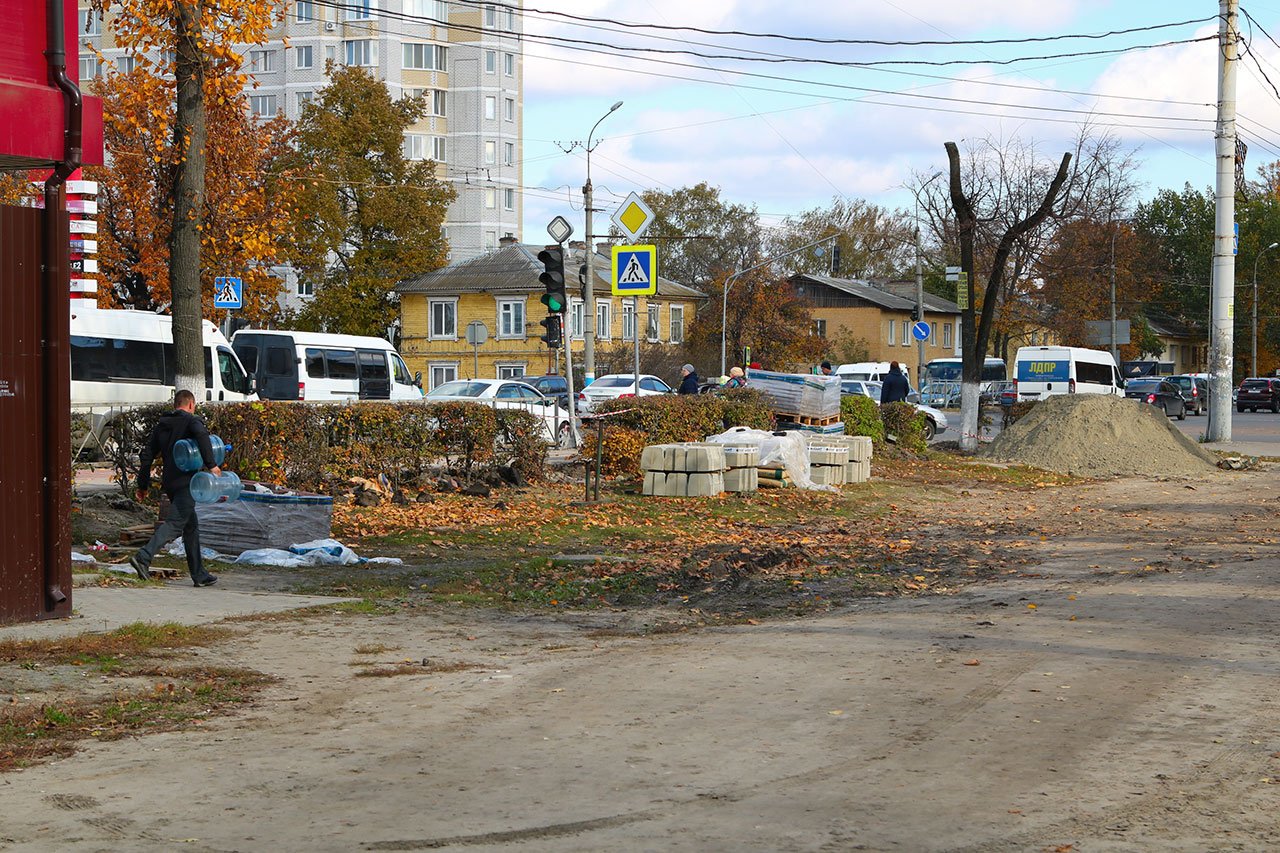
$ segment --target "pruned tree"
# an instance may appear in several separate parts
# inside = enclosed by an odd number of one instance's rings
[[[172,128],[173,159],[160,189],[171,206],[168,266],[176,362],[175,385],[204,397],[201,291],[201,251],[205,228],[204,218],[207,162],[207,104],[232,97],[243,89],[245,82],[238,45],[262,44],[284,9],[272,0],[91,0],[95,11],[104,12],[109,5],[114,13],[113,32],[116,45],[129,51],[140,65],[153,68],[162,75],[173,74],[174,109]]]

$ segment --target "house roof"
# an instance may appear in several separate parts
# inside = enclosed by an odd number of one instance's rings
[[[509,243],[488,254],[460,262],[404,280],[397,285],[396,291],[402,294],[409,293],[451,295],[462,293],[518,294],[540,292],[544,289],[537,278],[545,269],[537,257],[544,245]],[[657,283],[657,296],[669,298],[706,299],[706,293],[659,276]],[[611,257],[596,252],[594,264],[597,293],[603,297],[612,289]],[[565,267],[567,289],[573,292],[578,269],[585,261],[585,250],[566,248]]]
[[[1153,333],[1160,337],[1203,339],[1205,335],[1201,329],[1168,316],[1148,310],[1146,314],[1146,320]]]
[[[821,275],[799,274],[789,280],[795,285],[802,285],[807,282],[823,285],[861,299],[886,310],[910,312],[915,306],[915,299],[897,295],[864,280],[844,279]],[[959,314],[961,310],[955,303],[925,291],[924,302],[926,313]]]

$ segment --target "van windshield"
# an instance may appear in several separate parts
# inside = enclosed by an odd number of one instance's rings
[[[930,381],[960,381],[962,377],[962,364],[958,362],[934,362],[926,365],[926,373]],[[1004,379],[1003,375],[997,378]]]

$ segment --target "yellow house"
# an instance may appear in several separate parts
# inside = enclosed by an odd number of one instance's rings
[[[512,378],[562,372],[563,353],[549,349],[541,338],[546,329],[540,323],[548,314],[539,297],[546,291],[538,279],[544,268],[537,256],[544,246],[517,243],[513,238],[503,238],[497,251],[408,279],[396,286],[401,302],[401,340],[399,351],[411,370],[422,372],[426,390],[458,378]],[[656,295],[636,299],[612,296],[611,258],[598,251],[595,257],[595,300],[597,349],[635,340],[635,301],[639,301],[640,330],[647,342],[680,346],[700,304],[707,298],[702,292],[659,277]],[[582,244],[575,243],[566,248],[565,266],[570,302],[564,329],[565,342],[574,352],[575,371],[581,370],[585,308],[577,273],[586,260]],[[475,347],[467,342],[467,328],[473,323],[483,324],[484,342]]]
[[[913,283],[910,298],[861,280],[837,278],[821,275],[800,274],[788,279],[798,294],[809,302],[817,335],[833,340],[846,334],[864,342],[869,352],[869,360],[881,362],[897,361],[909,367],[913,377],[918,375],[918,345],[912,333],[912,315],[916,306]],[[924,363],[937,358],[960,356],[960,312],[955,303],[926,292],[924,296],[924,320],[930,324],[930,336],[925,343]]]

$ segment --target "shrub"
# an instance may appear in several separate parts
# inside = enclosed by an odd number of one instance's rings
[[[923,453],[927,446],[925,438],[925,424],[926,416],[909,403],[902,401],[880,405],[880,415],[886,437],[890,436],[895,437],[898,448],[917,453]]]
[[[197,411],[211,431],[235,448],[228,466],[245,478],[283,484],[300,489],[322,490],[326,484],[357,476],[373,479],[384,474],[395,486],[415,481],[443,460],[452,468],[469,477],[484,469],[510,464],[529,481],[542,477],[547,447],[539,418],[520,410],[498,410],[482,405],[449,402],[436,404],[367,402],[323,405],[290,402],[262,401],[199,406]],[[157,404],[124,411],[113,423],[116,444],[113,461],[122,484],[131,487],[137,472],[137,458],[156,420],[172,407]]]
[[[841,398],[841,418],[845,426],[845,434],[870,437],[875,445],[880,446],[885,441],[885,428],[878,405],[872,398],[861,395],[847,394]]]
[[[640,472],[640,459],[644,447],[650,444],[645,433],[638,430],[616,425],[607,425],[603,431],[604,439],[601,454],[601,473],[607,476],[637,476]],[[595,459],[597,434],[595,429],[584,430],[581,455],[583,459]]]

